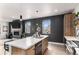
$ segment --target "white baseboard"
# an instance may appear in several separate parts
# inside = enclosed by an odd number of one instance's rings
[[[52,42],[48,42],[48,43],[60,45],[66,45],[64,43]]]

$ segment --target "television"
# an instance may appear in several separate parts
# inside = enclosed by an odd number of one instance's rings
[[[12,22],[12,28],[20,28],[21,26],[21,22],[18,20],[16,20]]]

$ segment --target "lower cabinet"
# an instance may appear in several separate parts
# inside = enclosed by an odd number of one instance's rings
[[[38,45],[34,47],[37,49],[35,51],[36,55],[44,55],[47,49],[48,45],[48,38],[46,38],[35,45]]]
[[[43,40],[42,41],[42,54],[44,54],[45,53],[48,46],[48,39],[47,38]]]
[[[27,49],[25,54],[28,55],[35,55],[35,46],[32,47],[28,49]]]
[[[32,47],[26,50],[20,49],[21,48],[12,47],[12,55],[35,55],[35,46],[32,46]]]
[[[42,55],[42,41],[41,41],[36,44],[35,45],[35,55]]]

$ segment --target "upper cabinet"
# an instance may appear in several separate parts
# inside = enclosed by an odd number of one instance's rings
[[[31,23],[32,22],[29,21],[25,22],[25,33],[31,33]]]
[[[75,15],[73,14],[68,14],[64,15],[64,36],[74,36],[74,29],[72,23]]]
[[[42,23],[42,34],[51,34],[51,20],[49,19],[45,19],[47,20],[43,20]]]

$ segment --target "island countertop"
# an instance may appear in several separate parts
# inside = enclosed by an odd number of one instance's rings
[[[25,50],[31,47],[42,40],[48,37],[48,35],[41,35],[41,38],[36,38],[32,37],[32,36],[21,39],[20,39],[10,42],[5,43],[7,44],[14,47],[20,48]]]

